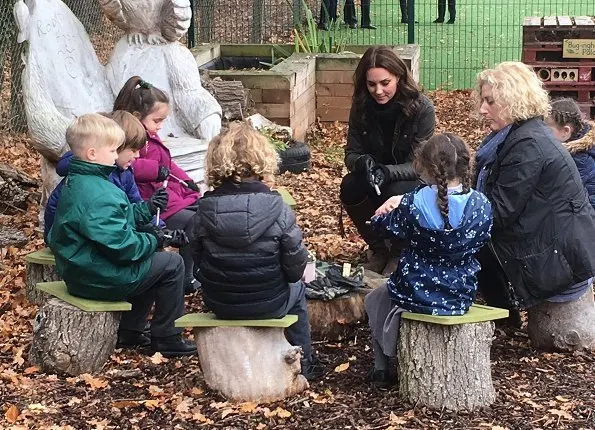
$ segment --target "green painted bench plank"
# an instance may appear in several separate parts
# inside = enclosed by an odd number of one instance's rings
[[[294,208],[296,204],[296,203],[295,199],[291,196],[287,189],[283,187],[281,187],[276,189],[276,190],[281,196],[284,202],[292,208]]]
[[[55,259],[51,249],[47,248],[43,248],[43,249],[36,251],[25,256],[25,260],[30,263],[45,265],[55,265]]]
[[[52,282],[42,282],[36,284],[37,289],[56,297],[86,312],[107,312],[130,311],[132,307],[131,303],[122,301],[106,301],[92,300],[74,296],[68,293],[66,285],[63,281],[54,281]]]
[[[458,316],[439,316],[407,312],[401,314],[404,319],[419,321],[442,325],[453,325],[483,322],[498,319],[508,318],[510,312],[506,309],[497,308],[478,304],[473,304],[466,314]]]
[[[297,322],[298,317],[295,315],[286,315],[285,317],[277,319],[249,320],[224,320],[216,318],[215,314],[211,313],[191,313],[178,318],[175,322],[175,327],[275,327],[286,328]]]

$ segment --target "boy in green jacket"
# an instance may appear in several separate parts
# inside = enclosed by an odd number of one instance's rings
[[[55,256],[57,270],[64,280],[71,295],[98,300],[126,300],[132,303],[132,311],[122,313],[118,335],[118,347],[151,346],[152,350],[167,356],[190,355],[196,353],[196,347],[182,338],[181,329],[174,327],[174,320],[184,314],[184,298],[183,287],[184,269],[183,260],[178,254],[158,251],[165,246],[181,246],[188,242],[182,231],[163,231],[150,224],[152,216],[145,202],[131,204],[124,192],[107,179],[115,167],[118,147],[124,142],[124,132],[114,121],[98,114],[87,114],[76,119],[66,131],[66,140],[74,155],[56,212],[54,223],[48,235],[48,242]],[[151,324],[151,340],[142,333],[154,302],[155,309]],[[168,204],[166,200],[150,202],[163,208]]]

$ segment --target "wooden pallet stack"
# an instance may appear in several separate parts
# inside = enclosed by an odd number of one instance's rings
[[[522,61],[533,67],[535,71],[552,97],[569,97],[574,98],[586,115],[595,118],[595,18],[584,16],[575,17],[563,16],[553,16],[549,17],[525,17],[523,24],[523,40]]]

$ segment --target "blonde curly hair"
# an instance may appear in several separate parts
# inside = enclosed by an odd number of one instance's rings
[[[271,186],[274,182],[274,175],[278,169],[279,158],[276,150],[269,140],[250,125],[244,122],[232,122],[228,129],[217,136],[210,142],[206,158],[206,179],[207,185],[216,187],[227,181],[239,182],[243,179],[255,177]]]
[[[511,122],[542,116],[546,118],[550,109],[548,95],[541,82],[533,70],[528,66],[520,62],[503,62],[490,69],[486,69],[477,75],[476,87],[473,94],[478,110],[481,103],[481,87],[486,84],[491,87],[495,102],[502,110],[501,117]]]

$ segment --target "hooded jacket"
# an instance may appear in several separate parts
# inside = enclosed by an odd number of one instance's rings
[[[595,208],[595,123],[588,122],[585,128],[586,132],[578,139],[561,143],[570,153],[578,169],[582,181],[588,193],[591,205]]]
[[[163,183],[156,181],[160,165],[169,168],[170,174],[183,181],[191,181],[191,178],[173,161],[169,150],[162,142],[158,135],[154,133],[147,132],[148,143],[140,152],[140,158],[136,159],[133,165],[134,169],[134,177],[137,183],[141,196],[144,200],[148,200],[158,188],[162,187]],[[170,177],[166,188],[169,196],[168,206],[161,214],[161,219],[166,220],[174,214],[187,207],[194,204],[200,196],[198,192],[193,191],[180,183],[177,179]]]
[[[134,175],[130,167],[124,170],[116,166],[112,173],[110,174],[109,179],[116,186],[126,193],[130,203],[137,203],[143,201],[140,195],[138,188],[134,179]],[[57,206],[60,199],[62,187],[64,186],[64,179],[56,187],[49,197],[44,214],[44,238],[46,242],[49,231],[53,224]],[[73,156],[72,151],[68,151],[61,157],[56,166],[56,173],[62,177],[66,177],[69,171],[71,160]]]
[[[472,189],[463,210],[462,217],[456,228],[448,229],[438,229],[425,227],[419,222],[426,215],[414,203],[416,191],[404,195],[398,207],[390,213],[373,218],[373,226],[382,231],[387,231],[399,238],[407,240],[408,246],[401,254],[397,268],[390,277],[387,283],[390,297],[400,307],[412,312],[436,315],[462,315],[466,313],[474,300],[477,288],[477,276],[480,266],[476,258],[477,253],[489,239],[492,222],[491,205],[484,195]]]
[[[136,222],[149,223],[151,215],[145,204],[131,204],[123,191],[108,180],[115,167],[91,163],[73,158],[70,165],[70,171],[65,180],[54,224],[48,235],[49,245],[55,257],[57,271],[65,281],[70,294],[96,300],[123,300],[133,292],[148,273],[151,263],[151,258],[157,247],[157,240],[153,234],[135,231]]]
[[[188,228],[188,234],[195,253],[195,263],[200,269],[198,277],[201,283],[205,303],[218,317],[228,319],[263,318],[274,314],[286,304],[289,296],[289,284],[301,280],[307,261],[307,251],[302,241],[302,232],[296,224],[295,214],[283,201],[281,196],[259,181],[251,180],[237,184],[227,182],[202,197],[198,202],[198,209]]]

